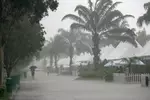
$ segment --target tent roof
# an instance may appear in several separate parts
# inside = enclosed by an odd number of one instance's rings
[[[75,57],[75,62],[87,61],[91,61],[92,55],[88,53],[84,53],[83,55],[83,53],[80,55]]]
[[[142,47],[137,41],[137,47],[134,47],[132,44],[128,43],[128,46],[126,50],[120,57],[120,58],[124,58],[133,57],[137,56],[137,55],[140,51],[142,48]]]
[[[101,49],[101,57],[100,55],[101,60],[102,60],[106,59],[109,55],[115,48],[111,45],[108,46]]]
[[[118,46],[113,50],[107,58],[108,59],[119,59],[121,55],[125,54],[124,53],[128,48],[130,46],[129,43],[125,42],[120,42]]]
[[[58,65],[69,65],[69,56],[68,58],[64,58],[59,60],[58,63]]]
[[[145,46],[141,49],[138,55],[139,56],[150,56],[150,51],[149,53],[150,49],[150,41],[148,41]]]

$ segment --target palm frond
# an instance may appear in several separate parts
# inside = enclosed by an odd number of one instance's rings
[[[89,21],[90,19],[89,15],[88,15],[84,12],[82,10],[78,10],[78,15],[84,19],[85,21]]]
[[[70,33],[68,31],[62,28],[60,28],[59,27],[58,32],[63,33]]]
[[[92,50],[90,45],[87,43],[81,40],[76,41],[76,45],[75,43],[76,48],[79,53],[87,52],[91,54],[92,54]]]
[[[78,22],[81,23],[85,23],[85,21],[81,18],[78,16],[72,14],[69,14],[65,15],[62,19],[62,21],[68,18]]]
[[[112,20],[116,18],[116,17],[120,17],[124,15],[118,10],[113,10],[115,11],[112,11],[109,13],[104,17],[100,20],[99,21],[97,25],[98,30],[99,29],[103,27],[101,26],[106,26],[107,24],[111,24]]]
[[[113,2],[111,1],[113,0],[99,0],[99,1],[96,6],[96,10],[100,16],[100,12],[102,15],[103,11],[104,13],[106,9],[109,8],[110,4],[111,6]]]
[[[116,28],[112,29],[105,31],[112,34],[116,34],[125,32],[129,29],[127,28]]]
[[[131,44],[136,47],[137,47],[137,45],[136,41],[132,38],[128,36],[124,36],[112,35],[107,35],[107,38],[110,39],[114,39],[120,41],[127,42]]]
[[[76,5],[75,11],[76,11],[80,10],[84,12],[88,15],[90,15],[91,11],[86,7],[82,5],[78,5],[77,7]]]
[[[147,11],[144,15],[139,17],[137,23],[138,26],[141,27],[142,27],[143,23],[147,24],[146,25],[150,24],[150,2],[149,2],[145,4],[144,3],[144,7]]]
[[[93,8],[92,10],[93,4],[91,0],[88,0],[89,7],[92,12]]]
[[[116,2],[108,9],[107,13],[109,13],[109,12],[114,10],[115,9],[117,5],[121,4],[123,2]]]
[[[69,39],[68,39],[65,37],[61,35],[63,40],[64,41],[61,41],[65,43],[63,44],[70,45],[70,43]]]
[[[88,31],[90,31],[90,29],[89,29],[84,25],[77,23],[72,23],[70,27],[72,29],[82,29]]]
[[[146,4],[145,2],[144,7],[146,10],[150,8],[150,2],[147,3]]]
[[[121,16],[117,18],[112,21],[113,23],[117,22],[121,22],[120,21],[125,19],[128,18],[136,18],[132,15],[125,15]]]
[[[121,2],[116,2],[110,6],[105,12],[103,15],[104,16],[105,16],[115,9],[118,4],[123,3]]]
[[[137,24],[139,27],[143,27],[142,26],[144,22],[144,16],[140,16],[138,19]]]
[[[127,21],[125,20],[121,21],[119,24],[121,25],[118,25],[122,28],[126,28],[130,26],[129,25]]]
[[[100,36],[106,36],[107,38],[107,34],[109,37],[109,35],[122,36],[127,36],[133,39],[137,38],[136,37],[136,36],[135,32],[131,29],[124,27],[126,28],[121,28],[123,27],[119,28],[114,28],[101,33]]]
[[[95,11],[94,10],[91,14],[91,17],[93,24],[96,24],[92,26],[98,25],[97,24],[99,20],[99,17],[97,12]]]

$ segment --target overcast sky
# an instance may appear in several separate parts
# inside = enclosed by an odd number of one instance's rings
[[[89,1],[87,0],[59,0],[59,8],[58,6],[57,11],[53,12],[49,11],[49,16],[42,19],[41,23],[42,23],[45,28],[46,33],[47,31],[46,38],[46,39],[50,39],[48,38],[55,36],[53,35],[58,34],[57,30],[60,28],[63,28],[69,30],[70,24],[73,22],[70,20],[66,20],[62,22],[61,20],[63,16],[69,13],[75,13],[74,10],[76,6],[80,4],[85,5],[89,6],[88,5],[87,2]],[[129,23],[131,28],[137,28],[136,23],[138,17],[144,13],[145,13],[145,11],[143,7],[143,5],[145,2],[149,2],[150,0],[112,0],[115,1],[119,1],[124,2],[118,6],[117,9],[119,9],[124,14],[131,14],[135,16],[135,19],[131,18],[128,19]],[[149,33],[150,35],[150,28],[146,27],[147,33]],[[92,0],[94,1],[96,0]]]

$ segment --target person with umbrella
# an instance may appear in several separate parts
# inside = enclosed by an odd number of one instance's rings
[[[34,79],[35,73],[35,69],[38,67],[34,66],[31,66],[30,68],[32,79]]]

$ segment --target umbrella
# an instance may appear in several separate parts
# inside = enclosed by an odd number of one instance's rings
[[[31,66],[30,69],[36,69],[38,67],[34,66]]]

